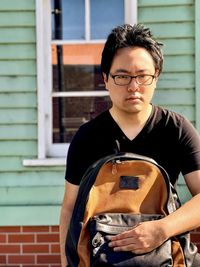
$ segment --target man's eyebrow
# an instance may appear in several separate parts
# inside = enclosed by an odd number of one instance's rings
[[[130,73],[128,70],[124,69],[119,69],[115,70],[115,73],[128,73],[126,74]]]
[[[113,72],[116,73],[120,73],[131,74],[131,72],[125,69],[117,69]],[[149,72],[149,70],[147,69],[143,69],[136,71],[135,74],[146,73],[144,72]]]

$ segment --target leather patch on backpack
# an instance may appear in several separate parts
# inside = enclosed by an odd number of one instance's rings
[[[120,188],[129,189],[137,190],[139,187],[139,177],[133,176],[120,176],[120,182],[119,186]]]

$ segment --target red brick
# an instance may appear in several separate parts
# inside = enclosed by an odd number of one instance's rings
[[[23,267],[49,267],[48,263],[47,265],[42,265],[44,264],[41,265],[36,264],[38,265],[35,264],[33,265],[27,264],[29,265],[24,265],[23,263]],[[14,266],[9,266],[12,267]],[[60,267],[62,266],[57,266]],[[51,267],[52,267],[52,266],[51,265]]]
[[[50,227],[48,226],[23,226],[22,229],[23,232],[35,232],[33,233],[38,232],[48,232],[50,231]]]
[[[59,242],[59,235],[57,234],[38,234],[37,237],[37,242],[44,242],[48,243],[55,242]]]
[[[200,234],[198,233],[194,234],[194,232],[191,236],[191,241],[195,243],[200,243]]]
[[[53,263],[60,264],[60,255],[37,255],[37,263],[46,263],[44,264],[49,263]]]
[[[200,252],[200,245],[197,245],[198,252]]]
[[[58,244],[54,244],[52,245],[51,246],[51,252],[54,253],[60,253],[60,245]]]
[[[1,254],[6,253],[4,254],[15,253],[20,253],[20,246],[18,245],[0,245],[0,252]]]
[[[8,235],[8,242],[19,243],[23,243],[34,242],[34,235],[32,234],[12,234]]]
[[[49,245],[40,245],[37,244],[33,245],[23,245],[23,253],[49,253]]]
[[[21,230],[20,226],[8,226],[4,227],[0,227],[0,232],[4,233],[17,232],[21,232]]]
[[[24,263],[29,264],[27,263],[33,264],[35,263],[35,259],[34,255],[12,255],[8,256],[8,263],[12,263],[16,264],[17,263],[22,264]]]
[[[1,265],[2,264],[6,264],[6,256],[2,255],[0,255],[0,267]]]
[[[59,226],[51,226],[51,231],[54,232],[59,232]]]
[[[6,241],[6,235],[2,234],[0,234],[0,243],[5,243]]]

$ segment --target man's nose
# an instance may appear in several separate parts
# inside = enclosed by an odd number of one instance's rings
[[[139,89],[139,85],[137,83],[135,78],[132,78],[131,82],[129,84],[127,89],[129,92],[132,91],[137,91]]]

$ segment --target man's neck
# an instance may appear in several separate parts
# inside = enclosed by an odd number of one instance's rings
[[[110,113],[113,118],[118,125],[127,137],[131,140],[133,140],[140,132],[143,128],[147,121],[152,111],[152,105],[149,105],[147,109],[143,111],[135,113],[115,112],[117,111],[113,108],[110,109]]]

